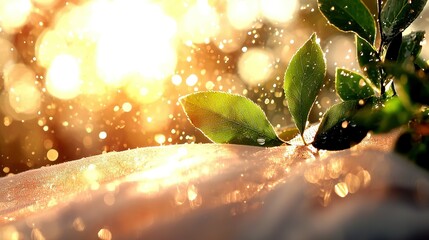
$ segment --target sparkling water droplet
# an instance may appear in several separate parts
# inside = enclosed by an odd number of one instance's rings
[[[265,139],[261,138],[258,138],[257,141],[259,145],[264,145],[265,143]]]

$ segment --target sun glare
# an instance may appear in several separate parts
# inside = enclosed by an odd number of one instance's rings
[[[108,84],[122,85],[128,74],[139,74],[143,79],[158,80],[163,80],[174,73],[177,60],[174,43],[174,39],[176,31],[176,25],[173,19],[169,18],[158,6],[142,1],[130,1],[117,1],[113,3],[116,19],[111,23],[105,22],[109,28],[105,27],[106,31],[102,32],[97,44],[96,55],[97,74]],[[111,27],[116,28],[113,32]]]
[[[4,119],[0,131],[10,139],[0,143],[0,149],[9,149],[9,143],[27,141],[25,129],[34,130],[33,148],[48,138],[54,143],[42,151],[28,147],[15,156],[4,150],[0,151],[0,155],[13,159],[31,159],[22,166],[32,167],[65,161],[112,150],[123,150],[135,147],[181,143],[194,143],[198,137],[194,131],[187,129],[186,115],[182,112],[178,101],[180,97],[195,91],[208,90],[254,95],[248,87],[263,88],[272,81],[276,81],[278,72],[288,61],[287,57],[279,56],[277,49],[287,49],[290,54],[301,38],[289,26],[290,19],[296,15],[298,0],[72,0],[0,0],[0,74],[2,81],[0,95],[0,110]],[[269,107],[274,108],[281,105],[271,99]],[[106,132],[106,137],[101,138],[95,133]],[[263,103],[270,100],[268,95],[264,96]],[[72,148],[67,150],[70,154],[64,154],[64,148]],[[15,130],[23,124],[22,131]],[[64,136],[73,136],[71,140]]]
[[[52,96],[63,99],[73,99],[81,93],[86,94],[93,92],[80,87],[89,86],[100,89],[109,86],[113,88],[122,87],[126,89],[135,88],[142,94],[134,94],[135,91],[125,90],[133,93],[129,95],[139,102],[152,102],[154,98],[151,91],[162,92],[163,86],[157,81],[163,81],[173,74],[177,63],[175,40],[177,29],[175,20],[165,14],[159,6],[147,1],[130,0],[112,1],[99,0],[91,1],[79,6],[70,4],[57,14],[55,23],[52,28],[47,28],[36,43],[36,54],[39,65],[47,68],[46,85],[48,91]],[[147,95],[149,99],[142,99]]]
[[[176,70],[179,59],[178,55],[180,43],[190,46],[194,44],[206,44],[212,41],[222,51],[226,53],[237,51],[242,45],[246,37],[245,31],[264,17],[276,24],[288,22],[296,9],[297,1],[271,0],[267,1],[255,0],[246,1],[240,0],[228,0],[225,4],[225,13],[220,13],[212,1],[200,0],[191,3],[177,3],[182,11],[178,12],[161,3],[145,0],[94,0],[81,3],[68,3],[53,16],[53,22],[41,32],[35,43],[35,57],[38,65],[46,69],[45,82],[47,93],[57,98],[65,100],[73,99],[79,96],[106,93],[106,89],[122,88],[128,97],[140,103],[150,103],[159,99],[173,75],[173,85],[180,84]],[[273,56],[268,51],[251,49],[240,57],[238,65],[240,75],[244,81],[252,86],[267,80],[272,71]],[[0,0],[1,22],[3,29],[14,29],[24,25],[34,7],[47,8],[57,6],[58,0]],[[2,43],[0,51],[8,57],[0,59],[0,66],[4,66],[16,60],[12,44],[5,39],[1,39]],[[191,77],[185,81],[188,86],[196,86],[197,82]],[[286,14],[278,9],[288,9]],[[43,22],[39,22],[40,26],[44,26]]]

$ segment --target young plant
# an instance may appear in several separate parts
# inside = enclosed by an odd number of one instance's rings
[[[261,146],[278,146],[285,143],[276,133],[273,127],[266,118],[265,114],[261,108],[250,100],[242,96],[221,92],[210,91],[206,92],[197,92],[180,98],[180,102],[192,124],[199,129],[212,141],[218,143],[228,143]],[[304,140],[303,136],[309,113],[313,104],[322,85],[326,70],[326,66],[322,51],[317,41],[316,34],[313,34],[310,38],[296,53],[292,59],[286,72],[284,85],[285,95],[288,102],[289,109],[294,120],[298,131]]]
[[[357,144],[371,131],[378,133],[386,132],[398,127],[405,126],[405,132],[400,136],[396,145],[397,151],[406,155],[420,165],[429,169],[429,140],[429,65],[420,57],[421,45],[424,39],[425,31],[419,31],[403,36],[403,31],[419,16],[428,0],[387,0],[383,5],[381,0],[377,1],[378,11],[376,21],[368,8],[359,0],[318,0],[319,10],[329,22],[341,31],[352,32],[355,36],[357,58],[363,74],[341,68],[336,68],[335,84],[336,92],[342,101],[328,109],[324,115],[315,136],[311,144],[318,149],[337,150],[345,149]],[[180,102],[192,124],[199,129],[213,142],[241,144],[260,146],[278,146],[286,142],[277,135],[260,107],[245,97],[221,92],[208,91],[194,93],[180,98]],[[319,92],[326,74],[326,62],[315,32],[293,56],[285,72],[284,83],[285,97],[297,130],[306,145],[304,135],[310,111]],[[379,35],[377,39],[377,28]]]

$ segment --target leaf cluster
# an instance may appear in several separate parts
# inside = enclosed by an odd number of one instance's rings
[[[377,133],[386,132],[399,127],[405,127],[405,133],[399,137],[396,147],[397,151],[406,155],[420,165],[429,168],[429,151],[429,65],[419,56],[425,36],[425,31],[418,31],[403,35],[404,30],[419,16],[428,0],[387,0],[383,5],[381,0],[377,1],[378,9],[377,20],[361,0],[318,0],[318,8],[328,22],[342,32],[350,32],[355,35],[356,53],[360,68],[359,72],[341,68],[336,68],[335,89],[342,102],[331,106],[323,116],[315,137],[311,144],[318,149],[337,150],[347,149],[361,141],[369,131]],[[212,142],[242,144],[260,146],[278,146],[287,142],[296,134],[300,134],[305,144],[304,133],[312,107],[323,84],[326,73],[326,61],[315,32],[293,56],[286,70],[284,80],[284,91],[286,100],[296,127],[277,134],[260,107],[245,97],[221,92],[198,92],[182,97],[180,101],[191,123],[205,134]]]

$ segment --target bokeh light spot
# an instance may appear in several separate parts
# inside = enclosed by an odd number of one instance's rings
[[[99,134],[99,139],[103,140],[107,138],[107,133],[105,131],[101,131]]]
[[[46,87],[49,93],[53,96],[62,99],[70,99],[74,98],[79,95],[82,82],[80,78],[80,65],[78,60],[72,56],[68,55],[58,55],[53,61],[50,67],[47,72],[46,81]]]
[[[66,40],[64,36],[59,31],[55,31],[51,29],[46,29],[41,35],[36,42],[35,51],[36,56],[38,60],[38,64],[43,67],[48,68],[51,64],[54,59],[60,54],[66,53],[68,48]]]
[[[171,79],[171,80],[174,85],[179,86],[182,82],[182,77],[179,75],[173,75]]]
[[[30,0],[0,0],[0,26],[7,31],[12,31],[22,26],[26,23],[29,16],[31,12],[33,6]]]
[[[96,55],[96,64],[98,76],[102,78],[107,84],[119,85],[123,85],[127,76],[131,74],[138,74],[147,79],[161,80],[172,74],[176,66],[177,60],[174,43],[174,39],[176,32],[176,23],[169,17],[157,6],[144,1],[128,0],[114,2],[115,16],[114,20],[108,19],[109,28],[102,32],[97,44]],[[116,31],[110,30],[116,26]]]
[[[196,4],[191,7],[185,14],[182,20],[181,27],[182,38],[185,42],[189,41],[195,43],[208,43],[211,37],[215,36],[220,29],[219,24],[219,19],[215,9],[210,6],[206,1],[199,0]]]
[[[186,79],[186,84],[189,86],[194,86],[198,81],[198,77],[194,74],[189,75]]]
[[[48,149],[47,155],[47,159],[50,161],[56,161],[58,159],[59,155],[58,151],[55,149],[50,149],[49,151]]]
[[[125,102],[122,106],[122,110],[125,112],[130,112],[132,109],[132,104],[128,102]]]
[[[156,134],[155,137],[154,136],[156,142],[161,145],[165,143],[166,139],[165,135],[161,134]]]
[[[260,15],[260,4],[259,0],[227,0],[227,16],[232,26],[237,29],[242,30],[251,28],[254,23]]]
[[[247,51],[242,55],[238,61],[238,72],[243,81],[252,86],[262,83],[268,80],[272,73],[273,69],[274,58],[270,51],[257,48],[252,48]]]
[[[40,109],[41,99],[41,94],[34,84],[23,81],[19,81],[12,84],[12,85],[9,91],[9,103],[16,113],[21,114],[35,114]]]
[[[0,74],[2,73],[5,68],[6,67],[11,64],[15,63],[17,59],[17,56],[16,51],[13,51],[14,47],[14,45],[8,40],[0,37]]]
[[[109,229],[103,228],[104,229],[100,229],[98,233],[98,235],[99,239],[104,240],[111,240],[112,238],[112,234]]]
[[[289,21],[292,20],[298,7],[298,1],[296,0],[262,0],[260,1],[261,5],[261,10],[263,15],[269,20],[274,23],[284,23]]]

